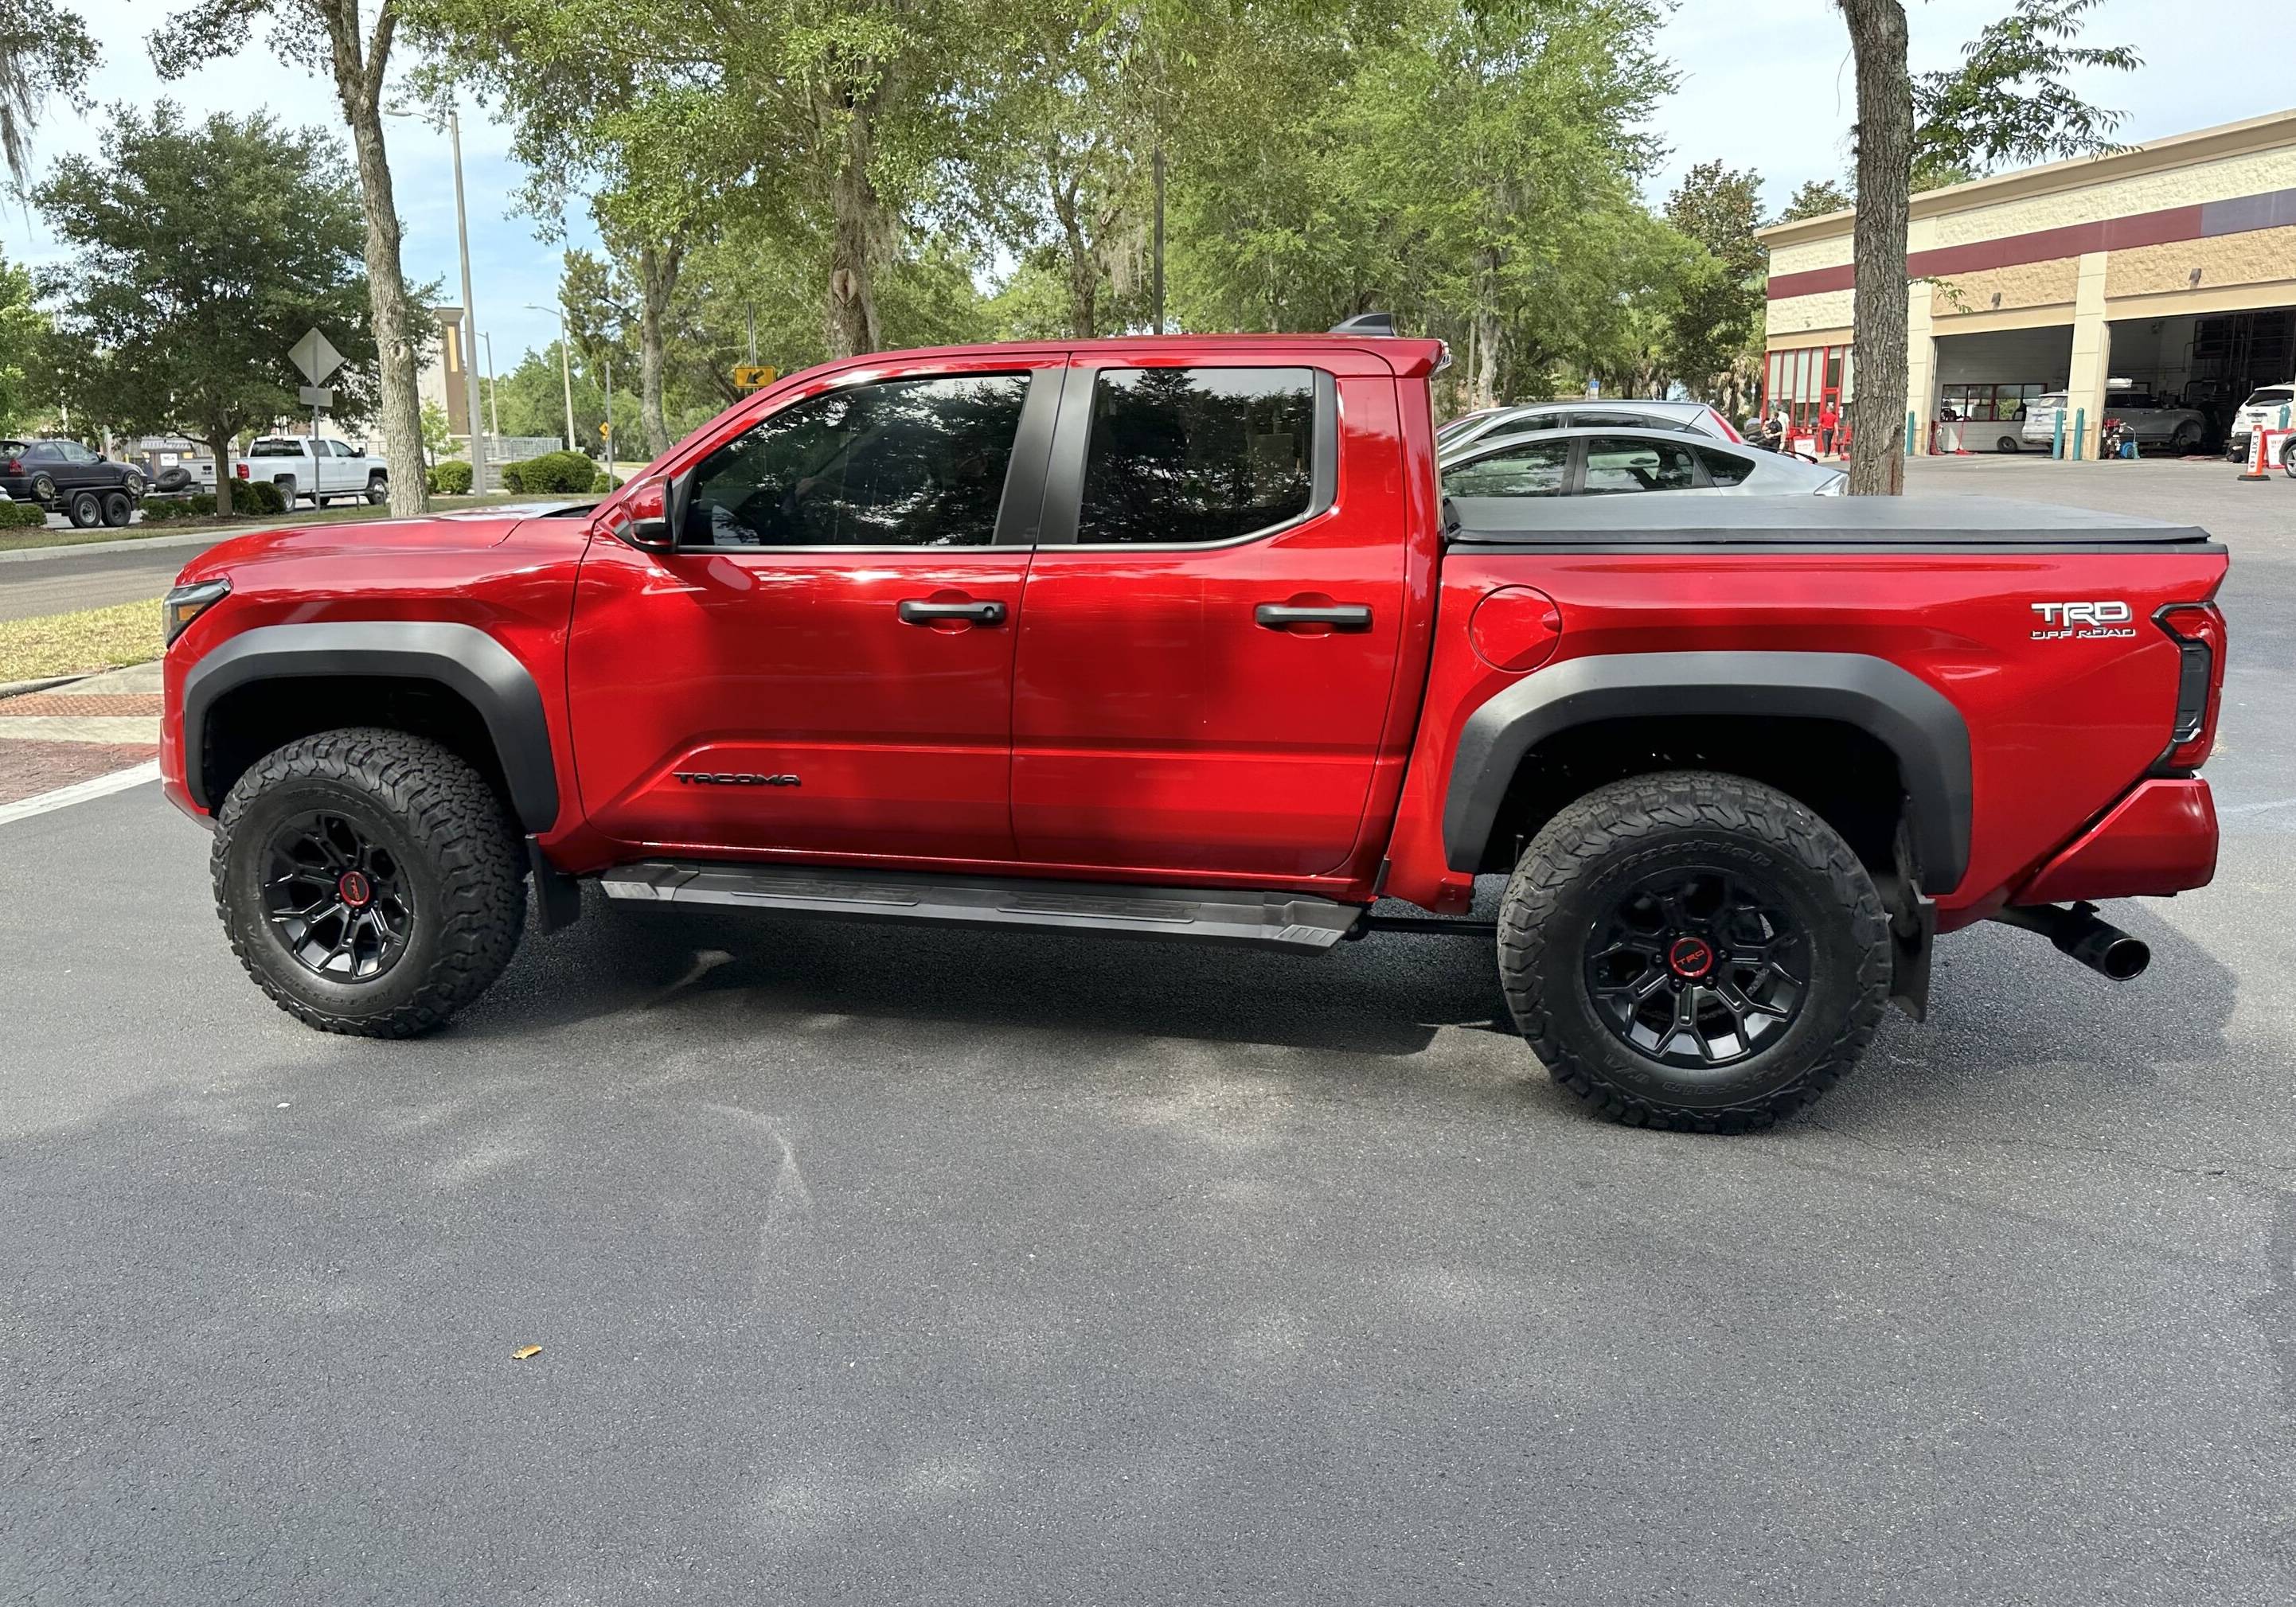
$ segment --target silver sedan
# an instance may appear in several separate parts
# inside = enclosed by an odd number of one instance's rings
[[[1837,469],[1756,448],[1669,432],[1604,429],[1576,429],[1479,439],[1440,456],[1441,490],[1450,496],[1561,496],[1663,492],[1731,495],[1841,495],[1848,477]]]

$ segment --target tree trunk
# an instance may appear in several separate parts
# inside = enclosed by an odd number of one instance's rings
[[[1056,217],[1063,231],[1070,304],[1070,337],[1080,340],[1095,338],[1098,266],[1080,221],[1078,197],[1078,181],[1072,176],[1066,186],[1052,185],[1052,199]]]
[[[1900,495],[1904,489],[1902,426],[1906,411],[1908,293],[1906,245],[1914,119],[1907,58],[1907,25],[1901,0],[1841,0],[1855,55],[1857,104],[1853,362],[1857,390],[1849,489],[1852,495]]]
[[[832,184],[832,234],[828,291],[827,340],[832,357],[849,357],[880,349],[882,343],[873,293],[873,269],[883,225],[880,201],[869,171],[873,143],[870,103],[865,100],[844,108],[844,135]]]
[[[217,465],[215,499],[216,512],[218,516],[229,516],[234,511],[234,477],[228,457],[234,433],[227,427],[211,426],[207,439]]]
[[[329,37],[334,80],[356,152],[365,231],[365,257],[380,371],[381,411],[391,511],[401,516],[422,514],[428,508],[417,375],[419,362],[417,319],[405,287],[399,228],[383,134],[381,101],[389,54],[398,20],[397,0],[381,0],[371,37],[362,37],[358,0],[319,0]]]
[[[641,287],[640,334],[642,430],[649,461],[660,456],[671,446],[662,398],[665,351],[663,326],[682,266],[683,245],[673,242],[660,246],[643,245],[638,255]]]
[[[1499,341],[1498,319],[1495,312],[1480,308],[1473,314],[1473,349],[1475,365],[1471,374],[1468,403],[1470,411],[1491,408],[1497,406]]]

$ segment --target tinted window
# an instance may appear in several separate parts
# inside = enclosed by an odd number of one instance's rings
[[[2150,410],[2158,408],[2161,404],[2150,394],[2129,391],[2114,393],[2106,398],[2107,409]]]
[[[96,461],[97,455],[92,449],[78,442],[65,442],[59,444],[58,451],[64,461],[76,463],[86,463]]]
[[[1713,484],[1717,486],[1735,486],[1744,481],[1752,471],[1754,464],[1751,460],[1731,453],[1703,447],[1697,449],[1699,457]]]
[[[53,443],[43,442],[31,444],[22,455],[26,461],[50,462],[59,461],[61,455]]]
[[[2245,406],[2259,406],[2285,404],[2296,399],[2296,392],[2285,388],[2259,389],[2249,398]]]
[[[1670,417],[1616,411],[1609,412],[1578,410],[1570,414],[1574,427],[1605,427],[1678,431],[1688,431],[1688,425]]]
[[[1693,488],[1698,482],[1693,448],[1685,444],[1617,438],[1596,438],[1587,440],[1583,489],[1588,495]]]
[[[305,442],[299,438],[261,438],[253,441],[249,451],[249,456],[305,456]]]
[[[1097,376],[1077,540],[1082,543],[1144,542],[1202,544],[1230,540],[1302,515],[1310,504],[1316,392],[1308,369],[1157,368],[1104,371]]]
[[[1525,442],[1445,470],[1442,479],[1445,495],[1457,496],[1530,496],[1561,495],[1570,447],[1567,439]]]
[[[683,539],[689,545],[916,546],[981,545],[992,542],[1007,468],[1029,381],[1024,375],[969,375],[889,381],[829,391],[781,409],[711,455],[700,467],[685,518]]]

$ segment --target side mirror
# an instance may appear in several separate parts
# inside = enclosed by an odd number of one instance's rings
[[[619,511],[626,524],[626,537],[632,545],[653,551],[676,552],[676,522],[673,516],[675,499],[670,488],[659,480],[636,487]]]

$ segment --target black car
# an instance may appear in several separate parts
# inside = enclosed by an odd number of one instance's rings
[[[114,463],[74,439],[0,440],[0,487],[12,501],[33,503],[49,510],[65,512],[76,528],[127,525],[147,487],[143,470],[132,464]]]

